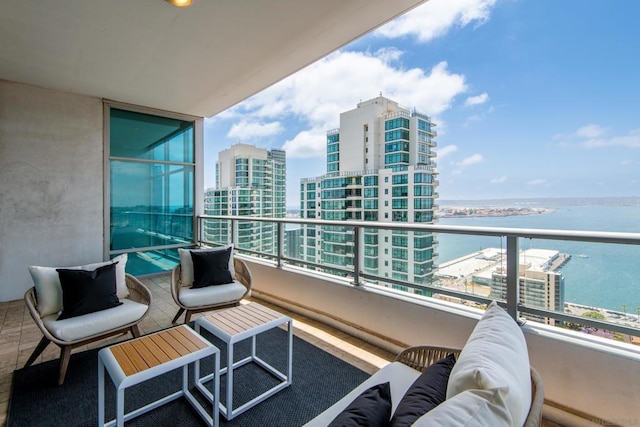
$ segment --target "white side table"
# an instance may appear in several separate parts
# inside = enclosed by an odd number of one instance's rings
[[[178,398],[184,396],[209,426],[217,427],[219,419],[219,375],[215,375],[219,370],[219,349],[204,339],[187,326],[183,325],[145,336],[100,350],[98,354],[98,426],[123,426],[125,422]],[[124,409],[124,395],[127,388],[171,371],[182,366],[182,389],[147,405],[125,414]],[[206,389],[199,383],[200,369],[200,360],[210,356],[214,356],[214,372],[207,377],[213,378],[212,387],[207,396],[214,406],[209,414],[188,390],[188,365],[194,363],[195,382],[199,385],[199,389]],[[104,372],[106,368],[117,390],[116,405],[116,418],[105,424],[105,383]]]
[[[219,376],[226,375],[226,399],[225,404],[220,404],[220,411],[226,419],[230,420],[288,386],[292,383],[292,318],[256,303],[250,303],[227,309],[219,310],[195,320],[195,330],[199,333],[201,327],[207,330],[227,344],[227,366],[219,371]],[[233,370],[250,362],[254,362],[282,381],[256,397],[236,408],[233,407]],[[287,374],[282,373],[259,357],[256,352],[256,335],[279,326],[287,323],[288,332],[287,365]],[[248,338],[252,339],[251,355],[234,363],[233,361],[234,344]],[[211,400],[210,392],[201,385],[212,377],[208,375],[198,380],[196,386]]]

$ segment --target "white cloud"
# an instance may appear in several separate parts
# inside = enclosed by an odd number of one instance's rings
[[[611,136],[607,136],[608,129],[595,124],[590,124],[582,127],[573,133],[569,134],[558,134],[554,135],[553,139],[560,140],[559,145],[568,147],[575,146],[590,148],[615,147],[640,148],[640,129],[632,129],[625,135]]]
[[[494,178],[490,180],[490,183],[493,184],[500,184],[506,182],[507,178],[506,176],[502,176],[500,177]]]
[[[378,29],[375,33],[384,37],[393,38],[408,36],[413,36],[421,42],[427,42],[445,34],[453,27],[462,27],[472,23],[478,26],[487,21],[491,11],[497,0],[431,0]]]
[[[545,179],[535,179],[527,182],[527,185],[534,186],[538,186],[545,185],[549,182]]]
[[[589,124],[580,128],[576,132],[576,136],[580,137],[593,138],[597,138],[601,136],[605,133],[605,129],[597,125],[593,124]]]
[[[374,98],[381,92],[385,96],[411,108],[415,107],[418,111],[432,116],[450,108],[455,97],[467,90],[464,76],[450,72],[446,62],[440,62],[427,71],[418,68],[404,69],[394,64],[401,52],[388,49],[378,53],[339,51],[317,62],[234,107],[230,116],[243,117],[245,121],[285,120],[284,116],[294,117],[301,122],[306,129],[286,143],[287,158],[318,156],[324,156],[324,151],[316,147],[324,146],[326,139],[326,130],[339,127],[339,113],[356,108],[357,102]],[[320,138],[310,142],[309,138]]]
[[[461,161],[456,163],[456,165],[463,167],[464,167],[479,163],[483,161],[483,156],[479,154],[473,154],[473,155],[466,158]]]
[[[612,147],[616,146],[619,147],[636,148],[640,148],[640,129],[636,129],[630,131],[627,135],[621,136],[616,136],[608,138],[595,138],[589,139],[581,144],[589,148]]]
[[[464,105],[467,106],[472,106],[482,104],[488,101],[489,97],[487,93],[486,92],[482,94],[477,96],[468,97],[465,101]]]
[[[283,132],[284,128],[280,122],[265,123],[245,121],[237,122],[232,126],[227,135],[230,138],[234,138],[240,140],[244,140],[275,135]]]
[[[454,152],[458,150],[458,147],[455,145],[446,145],[448,146],[439,147],[437,150],[437,155],[438,159],[441,159]]]
[[[461,174],[463,170],[467,167],[475,164],[480,163],[484,160],[482,155],[476,153],[458,162],[451,162],[454,167],[452,174],[455,175]]]
[[[311,129],[313,130],[303,131],[299,133],[291,140],[286,141],[281,149],[286,150],[287,158],[299,158],[322,157],[326,154],[326,132],[320,129]]]

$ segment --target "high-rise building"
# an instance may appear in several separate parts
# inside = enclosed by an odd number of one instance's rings
[[[205,215],[229,215],[274,218],[284,218],[286,214],[286,155],[284,151],[275,149],[268,150],[245,144],[238,143],[219,153],[216,169],[216,187],[205,191]],[[247,250],[275,254],[277,245],[277,228],[275,224],[266,222],[243,222],[239,223],[235,242],[240,247]],[[205,241],[225,243],[229,241],[230,225],[227,221],[206,221],[204,227]]]
[[[435,157],[434,124],[429,117],[401,106],[396,102],[379,95],[373,99],[359,103],[355,109],[340,114],[340,128],[327,132],[327,168],[325,176],[301,179],[301,217],[331,220],[353,220],[416,223],[433,223],[437,185]],[[437,243],[432,233],[383,230],[364,228],[364,247],[363,274],[378,278],[379,283],[390,283],[407,291],[406,283],[429,284],[432,278]],[[348,228],[323,226],[307,229],[303,241],[303,253],[307,262],[320,264],[327,270],[339,272],[341,267],[353,266],[353,237]]]
[[[549,310],[564,312],[564,278],[560,268],[569,260],[569,256],[556,250],[538,249],[528,249],[520,252],[519,269],[519,291],[520,302],[530,307],[537,307]],[[506,299],[506,265],[501,265],[491,274],[491,298]],[[539,322],[544,322],[555,325],[555,319],[527,314],[524,316]]]

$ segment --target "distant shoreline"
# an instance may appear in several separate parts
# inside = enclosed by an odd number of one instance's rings
[[[511,216],[532,215],[536,215],[554,212],[554,209],[544,208],[516,207],[453,207],[445,206],[440,208],[436,214],[436,218],[460,218],[483,217],[502,217]]]

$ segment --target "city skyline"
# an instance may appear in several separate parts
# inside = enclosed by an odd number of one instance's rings
[[[611,196],[637,196],[640,139],[635,103],[640,91],[634,79],[640,60],[635,53],[639,38],[632,19],[640,4],[619,1],[616,8],[602,3],[484,0],[451,1],[431,0],[408,14],[355,41],[336,52],[219,115],[205,121],[205,188],[214,186],[214,164],[218,152],[240,141],[268,149],[284,149],[287,153],[287,207],[297,207],[300,178],[325,174],[326,131],[338,127],[338,112],[353,109],[358,102],[381,94],[433,118],[438,134],[437,158],[441,200],[464,199]]]

